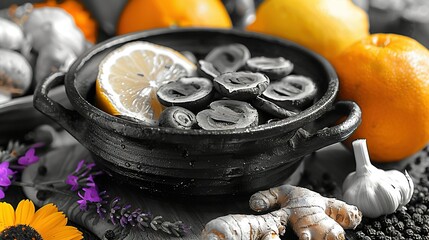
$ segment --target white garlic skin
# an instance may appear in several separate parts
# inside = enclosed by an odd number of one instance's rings
[[[343,184],[343,200],[349,204],[356,205],[365,217],[374,218],[392,213],[408,203],[412,196],[414,189],[414,185],[410,177],[406,171],[404,174],[399,171],[395,170],[384,171],[373,166],[370,162],[365,142],[356,142],[366,140],[356,140],[353,144],[356,160],[356,171],[349,174],[346,178]]]
[[[371,218],[375,218],[384,215],[392,213],[409,202],[413,192],[414,186],[411,180],[407,180],[407,177],[402,173],[396,170],[385,171],[377,169],[374,169],[378,171],[373,171],[369,174],[357,176],[356,172],[351,173],[346,179],[343,184],[343,189],[347,189],[343,194],[343,200],[348,203],[357,206],[364,216]]]
[[[1,18],[0,16],[0,48],[3,48],[13,50],[19,50],[21,47],[23,43],[24,39],[24,34],[21,28],[15,23],[7,19]]]
[[[399,189],[401,196],[400,204],[398,207],[398,209],[406,205],[411,199],[413,195],[414,189],[414,184],[412,180],[407,171],[404,173],[394,170],[390,170],[392,171],[386,171],[386,172],[392,180],[392,181],[396,181],[396,185],[400,187]]]

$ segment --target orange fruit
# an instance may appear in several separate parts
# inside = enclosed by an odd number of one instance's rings
[[[232,25],[231,20],[226,9],[220,0],[135,0],[131,0],[125,7],[119,18],[117,29],[117,34],[123,34],[138,31],[157,28],[172,27],[207,27],[230,28]]]
[[[365,11],[353,4],[351,0],[266,0],[257,8],[255,21],[247,27],[247,30],[259,32],[284,38],[293,41],[310,49],[320,54],[329,60],[350,45],[359,40],[369,35],[369,23],[368,16]]]
[[[99,70],[96,82],[96,104],[99,108],[112,115],[121,115],[139,119],[148,125],[155,126],[162,110],[162,106],[159,102],[156,96],[156,92],[159,86],[167,82],[176,80],[184,76],[194,75],[196,71],[196,66],[179,53],[172,49],[147,42],[139,41],[125,44],[109,53],[102,61],[99,66]]]
[[[360,107],[362,111],[362,123],[348,141],[363,138],[367,140],[370,155],[375,161],[384,162],[398,161],[411,155],[422,149],[429,142],[429,51],[415,40],[408,37],[392,34],[374,34],[352,45],[341,54],[334,58],[332,62],[339,76],[340,82],[339,98],[355,101]]]

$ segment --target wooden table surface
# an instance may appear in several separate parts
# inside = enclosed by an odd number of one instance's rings
[[[209,221],[217,217],[229,214],[255,214],[248,206],[248,196],[228,198],[213,198],[208,201],[194,200],[190,199],[185,201],[172,198],[163,198],[152,196],[136,187],[121,183],[115,179],[104,176],[98,181],[101,190],[106,189],[110,196],[120,196],[122,201],[132,204],[133,208],[140,208],[153,214],[163,216],[164,220],[173,221],[180,220],[192,228],[185,237],[175,237],[162,232],[149,229],[145,231],[134,231],[125,239],[198,239],[205,224]],[[42,182],[48,180],[63,179],[74,170],[78,162],[82,159],[91,160],[91,154],[79,143],[50,150],[38,163],[26,169],[23,175],[23,181],[30,182]],[[341,144],[334,144],[306,157],[305,162],[306,178],[317,180],[322,178],[323,174],[329,173],[333,180],[340,185],[349,172],[354,171],[355,165],[353,155]],[[104,221],[95,221],[95,213],[81,212],[76,204],[77,196],[73,197],[55,194],[44,201],[39,201],[36,196],[36,190],[32,188],[25,188],[25,195],[34,201],[39,206],[48,202],[54,202],[60,209],[66,213],[70,220],[88,229],[101,239],[106,230],[118,228]],[[20,199],[24,198],[24,193],[18,188],[14,187],[7,192],[6,201],[16,204]],[[382,166],[387,169],[400,169],[414,157],[412,157],[397,164],[393,164]],[[39,163],[47,166],[48,170],[45,176],[38,175],[37,171]],[[297,239],[290,232],[285,239]],[[300,185],[305,183],[307,179],[301,179]]]

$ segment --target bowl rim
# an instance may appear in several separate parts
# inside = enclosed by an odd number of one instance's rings
[[[316,119],[324,113],[323,109],[329,109],[335,100],[339,89],[339,81],[336,72],[330,63],[320,55],[298,44],[288,40],[265,34],[235,29],[209,28],[203,28],[161,28],[152,30],[142,31],[121,35],[108,39],[97,44],[88,49],[76,59],[66,74],[65,79],[66,94],[76,111],[88,120],[96,121],[98,125],[106,129],[121,133],[126,136],[135,137],[139,137],[149,134],[155,134],[193,136],[229,136],[244,135],[256,137],[257,136],[271,136],[280,134],[286,131],[288,132],[302,126],[301,121],[311,121]],[[247,128],[242,128],[223,130],[214,130],[192,129],[188,130],[154,126],[150,126],[124,119],[111,115],[98,108],[86,100],[77,90],[74,83],[80,71],[88,61],[98,54],[113,47],[132,41],[144,41],[145,38],[157,35],[187,33],[192,32],[207,32],[244,37],[255,38],[267,42],[279,44],[298,49],[311,57],[321,65],[326,72],[328,79],[327,89],[320,99],[311,106],[294,116],[277,121],[263,124]],[[119,129],[116,126],[126,126]]]

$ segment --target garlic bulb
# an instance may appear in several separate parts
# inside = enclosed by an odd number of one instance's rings
[[[43,80],[51,74],[60,71],[67,72],[68,69],[77,57],[73,50],[69,46],[59,42],[52,42],[44,46],[40,51],[36,62],[35,71],[35,79],[37,83],[41,82]]]
[[[3,48],[13,50],[19,50],[22,46],[24,39],[24,34],[21,28],[15,23],[7,19],[1,18],[0,16],[0,48]]]
[[[365,139],[360,139],[353,142],[353,147],[356,163],[356,171],[349,174],[346,178],[343,184],[343,200],[349,204],[357,206],[364,216],[373,218],[392,213],[408,203],[412,196],[414,189],[414,185],[406,170],[404,174],[396,170],[385,171],[377,168],[371,164]]]
[[[77,55],[81,54],[86,49],[86,43],[85,38],[81,30],[76,25],[72,16],[63,9],[56,7],[43,7],[33,9],[22,27],[27,38],[31,39],[32,43],[33,49],[38,52],[45,46],[54,42],[63,44],[67,46]]]

